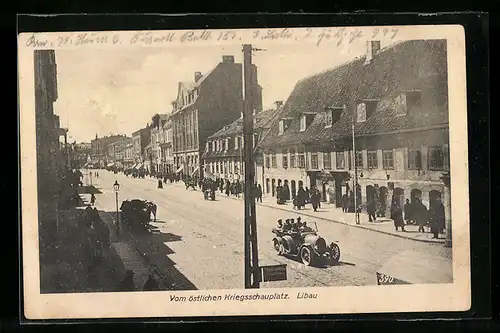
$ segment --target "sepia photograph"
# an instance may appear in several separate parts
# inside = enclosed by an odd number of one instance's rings
[[[404,26],[124,32],[24,33],[19,36],[19,60],[21,139],[23,264],[25,315],[34,319],[88,317],[229,315],[406,311],[465,310],[470,306],[470,278],[464,34],[460,26]]]

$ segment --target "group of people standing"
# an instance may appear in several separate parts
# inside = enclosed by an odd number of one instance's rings
[[[443,233],[445,229],[445,209],[440,197],[432,200],[429,210],[421,201],[418,197],[411,203],[408,198],[403,208],[404,214],[404,219],[407,224],[415,224],[419,226],[418,231],[421,232],[425,232],[425,228],[426,226],[430,227],[430,231],[433,235],[433,238],[438,238],[439,234]],[[403,217],[398,215],[398,220],[400,225],[404,225]]]
[[[95,207],[87,206],[85,210],[78,217],[79,224],[82,229],[82,234],[84,237],[83,247],[87,255],[87,257],[90,263],[89,270],[90,271],[103,260],[105,251],[110,248],[110,232],[108,227],[102,220],[96,208]]]

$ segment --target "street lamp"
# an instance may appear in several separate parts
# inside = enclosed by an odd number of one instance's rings
[[[120,186],[116,179],[114,185],[113,183],[113,188],[115,192],[116,198],[116,219],[117,233],[118,238],[120,234],[119,211],[118,208],[118,194],[120,187]]]

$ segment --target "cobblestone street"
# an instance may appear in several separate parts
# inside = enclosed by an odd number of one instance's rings
[[[241,288],[243,283],[243,202],[219,195],[216,201],[204,201],[201,191],[187,190],[179,184],[165,184],[163,189],[156,189],[156,180],[151,178],[139,179],[129,178],[123,175],[102,171],[99,179],[95,179],[94,184],[103,194],[96,194],[96,204],[99,209],[108,212],[113,216],[116,210],[115,197],[112,186],[116,179],[121,185],[119,195],[119,205],[123,200],[140,199],[154,201],[158,207],[158,220],[152,223],[149,232],[140,235],[130,234],[135,238],[129,241],[145,255],[145,262],[154,266],[179,289],[222,289]],[[262,287],[369,285],[376,284],[376,272],[385,262],[404,251],[409,251],[443,258],[449,267],[443,267],[444,271],[451,269],[451,249],[444,247],[442,243],[436,244],[428,243],[362,228],[345,223],[336,223],[320,217],[313,218],[310,211],[295,211],[285,212],[269,203],[257,204],[257,216],[259,247],[259,260],[261,265],[282,263],[288,265],[288,280],[276,282],[262,283]],[[342,253],[340,265],[324,268],[308,267],[292,259],[278,256],[273,248],[271,241],[272,237],[271,229],[275,226],[277,219],[300,216],[305,221],[317,222],[320,234],[328,241],[338,241]]]

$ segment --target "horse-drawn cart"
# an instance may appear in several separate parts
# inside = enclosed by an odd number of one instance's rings
[[[127,200],[123,201],[121,207],[121,211],[122,223],[132,229],[142,228],[146,229],[148,224],[151,220],[151,214],[154,205],[154,215],[156,220],[156,205],[145,200],[133,199],[135,200]]]

